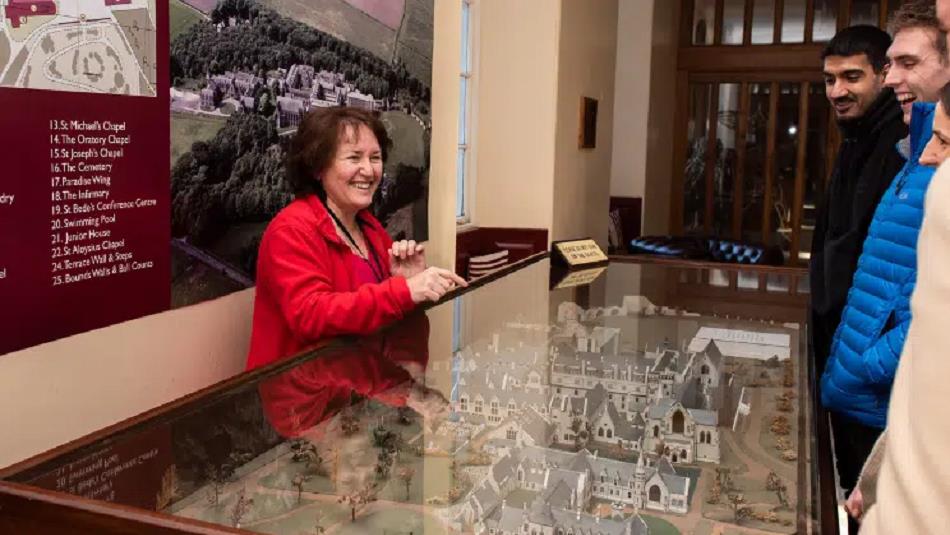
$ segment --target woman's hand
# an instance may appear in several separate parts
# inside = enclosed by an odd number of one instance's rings
[[[424,248],[424,244],[418,244],[413,240],[403,240],[394,242],[389,252],[391,271],[394,276],[401,276],[407,279],[420,273],[426,269],[426,262]]]
[[[863,497],[861,491],[856,488],[850,494],[845,504],[845,508],[849,515],[859,521],[863,515]]]
[[[448,292],[458,287],[467,287],[468,283],[452,271],[436,267],[429,267],[407,279],[413,302],[417,304],[426,301],[436,302]]]

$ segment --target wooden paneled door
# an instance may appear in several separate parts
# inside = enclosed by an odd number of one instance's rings
[[[673,196],[670,226],[674,233],[714,236],[781,246],[789,265],[807,265],[817,208],[822,199],[837,150],[838,130],[824,91],[820,57],[822,49],[837,30],[850,24],[884,25],[889,14],[898,6],[898,0],[684,0],[680,46],[677,61],[678,74]]]

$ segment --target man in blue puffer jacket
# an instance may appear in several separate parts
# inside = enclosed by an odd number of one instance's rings
[[[883,195],[870,225],[840,324],[833,339],[829,359],[821,379],[820,389],[822,404],[831,412],[840,476],[845,489],[853,485],[861,466],[877,436],[885,426],[891,388],[911,318],[909,305],[916,279],[916,244],[922,220],[925,193],[936,168],[919,161],[932,133],[934,103],[914,103],[910,128],[911,156]],[[867,451],[861,454],[859,445],[867,443]]]

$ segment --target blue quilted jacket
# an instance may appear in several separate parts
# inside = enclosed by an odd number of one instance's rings
[[[830,356],[821,380],[820,388],[822,404],[827,408],[871,427],[884,428],[891,387],[911,319],[910,299],[916,280],[916,245],[923,217],[925,193],[936,168],[918,164],[919,158],[931,136],[934,104],[914,103],[910,128],[912,155],[885,192],[874,214],[859,260],[842,318],[832,342]]]

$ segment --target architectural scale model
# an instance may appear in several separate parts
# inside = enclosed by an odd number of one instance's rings
[[[572,303],[561,303],[550,326],[509,322],[488,337],[460,349],[451,360],[452,390],[440,398],[442,411],[394,407],[381,398],[349,408],[291,443],[284,443],[242,464],[227,481],[205,487],[171,506],[175,513],[271,533],[470,533],[480,535],[642,535],[652,533],[692,533],[701,526],[741,526],[748,533],[795,533],[797,484],[797,398],[793,357],[798,352],[795,332],[787,328],[748,322],[729,322],[656,307],[641,297],[626,297],[620,307],[584,310]]]

